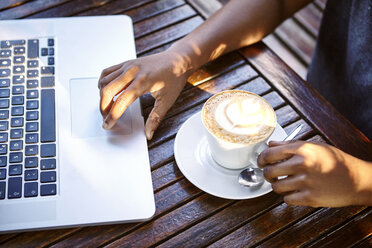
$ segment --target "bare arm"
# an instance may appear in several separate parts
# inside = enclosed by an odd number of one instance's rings
[[[182,90],[189,75],[203,64],[218,57],[223,54],[251,44],[260,40],[269,33],[286,18],[309,2],[309,0],[231,0],[230,2],[199,27],[184,38],[174,43],[168,50],[164,52],[130,61],[105,69],[102,73],[99,83],[101,94],[100,108],[104,119],[103,127],[108,130],[113,126],[132,102],[141,95],[150,92],[155,97],[155,105],[146,122],[145,130],[147,138],[151,139],[157,127]],[[120,94],[114,103],[113,97]]]

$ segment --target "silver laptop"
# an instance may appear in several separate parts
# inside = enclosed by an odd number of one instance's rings
[[[100,74],[104,68],[136,57],[131,18],[124,16],[103,16],[101,17],[82,17],[0,21],[0,232],[8,232],[26,230],[139,221],[151,218],[155,211],[155,206],[144,126],[139,100],[134,101],[112,131],[102,130],[102,119],[99,109],[99,91],[97,85]]]

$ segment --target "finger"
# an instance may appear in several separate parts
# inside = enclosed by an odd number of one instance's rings
[[[109,74],[104,77],[100,78],[98,85],[98,86],[100,90],[100,95],[102,95],[102,89],[108,84],[115,79],[120,76],[123,72],[122,70],[117,70]]]
[[[121,64],[114,65],[103,70],[100,76],[100,79],[103,78],[108,75],[117,70],[121,68],[124,63],[119,63]],[[98,86],[99,87],[100,87],[99,83]]]
[[[298,191],[289,194],[283,197],[284,202],[289,205],[306,206],[307,206],[311,205],[309,199],[309,192],[307,191]]]
[[[127,71],[121,74],[102,89],[100,105],[100,109],[102,114],[104,115],[109,112],[112,106],[113,102],[113,98],[126,88],[132,81],[135,77],[137,73],[138,69],[132,67]]]
[[[288,141],[270,141],[268,145],[270,146],[268,147],[273,147],[277,146],[286,145],[292,143],[299,142],[296,140],[290,140]]]
[[[301,190],[303,186],[304,177],[303,175],[300,175],[296,176],[291,176],[284,179],[278,180],[272,183],[272,187],[275,192],[280,194],[283,193],[292,192]]]
[[[145,133],[148,140],[151,140],[153,136],[154,131],[157,129],[161,121],[164,117],[172,104],[173,103],[166,104],[164,101],[156,99],[154,106],[146,122],[145,129]]]
[[[279,163],[272,165],[268,165],[264,167],[264,175],[267,180],[269,180],[283,176],[294,175],[295,175],[301,172],[301,165],[303,162],[303,158],[299,156],[293,156],[293,157],[289,159]]]
[[[111,129],[122,115],[128,107],[129,105],[133,103],[140,94],[141,93],[138,93],[136,88],[132,85],[129,86],[129,87],[122,92],[119,96],[112,104],[112,106],[104,121],[103,126],[104,129]]]
[[[265,165],[274,163],[283,160],[287,159],[294,155],[297,151],[298,147],[303,143],[297,142],[293,142],[295,143],[291,143],[284,145],[280,146],[270,147],[262,152],[258,157],[257,162],[259,167],[264,167]]]

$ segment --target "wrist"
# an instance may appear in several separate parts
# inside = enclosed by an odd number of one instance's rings
[[[358,174],[358,184],[357,191],[358,197],[356,197],[357,201],[357,205],[365,205],[372,206],[372,180],[371,182],[372,174],[372,162],[363,161],[358,159],[359,161],[358,166],[355,168]]]

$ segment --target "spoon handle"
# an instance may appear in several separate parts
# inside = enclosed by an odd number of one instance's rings
[[[283,141],[287,141],[291,140],[299,133],[303,126],[303,124],[300,124],[293,132],[286,137]]]

